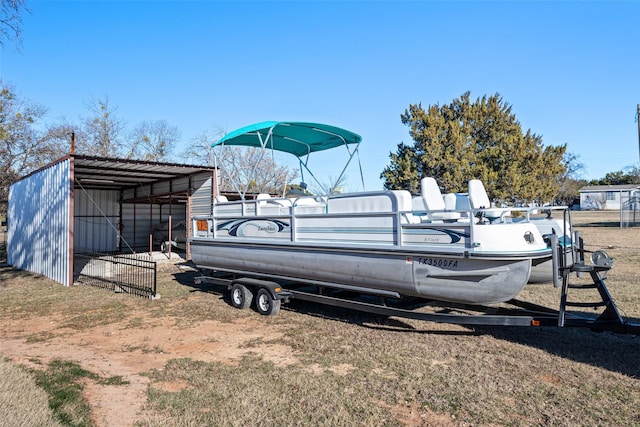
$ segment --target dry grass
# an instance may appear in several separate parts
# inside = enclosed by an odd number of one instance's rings
[[[640,294],[638,287],[640,275],[640,228],[620,229],[619,224],[619,213],[603,211],[581,211],[572,213],[575,228],[580,231],[585,241],[585,248],[588,252],[603,249],[614,259],[614,267],[609,273],[606,280],[607,285],[614,298],[619,309],[636,323],[640,323]],[[544,304],[551,307],[557,307],[559,303],[559,290],[546,286],[532,286],[525,289],[519,298]],[[596,292],[582,291],[578,294],[573,293],[574,300],[594,300],[598,298]],[[588,282],[588,276],[581,280],[574,277],[572,283]]]
[[[34,377],[20,367],[0,358],[0,426],[4,427],[29,426],[50,426],[54,427],[60,425],[54,417],[52,412],[48,405],[48,395],[44,390],[37,386]]]
[[[5,268],[0,270],[0,319],[55,318],[59,328],[36,334],[25,329],[23,341],[32,340],[34,345],[106,325],[116,330],[138,328],[143,335],[151,319],[159,319],[181,331],[201,322],[215,320],[237,332],[242,356],[213,360],[204,358],[206,352],[226,346],[214,336],[202,337],[202,356],[183,357],[177,350],[162,368],[145,370],[149,382],[144,412],[138,415],[139,426],[228,425],[361,425],[365,426],[538,425],[640,425],[640,337],[595,332],[585,329],[484,327],[470,328],[380,317],[295,301],[273,318],[262,317],[250,310],[235,310],[222,297],[221,289],[191,286],[192,273],[168,269],[159,274],[160,301],[149,301],[84,287],[63,288],[39,277]],[[640,294],[637,289],[640,254],[640,229],[619,230],[615,213],[576,212],[573,220],[583,232],[589,250],[603,248],[617,260],[606,281],[617,302],[629,317],[640,319]],[[150,357],[173,351],[169,343],[143,342],[106,349],[112,355],[117,352]],[[530,286],[520,297],[554,307],[559,304],[559,291],[550,286]],[[247,336],[237,326],[248,321],[264,334]],[[280,357],[267,356],[267,349],[278,346]]]

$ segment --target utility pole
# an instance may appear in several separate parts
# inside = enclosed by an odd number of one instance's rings
[[[639,151],[640,149],[640,104],[637,104],[636,123],[637,121],[638,129],[638,135]]]

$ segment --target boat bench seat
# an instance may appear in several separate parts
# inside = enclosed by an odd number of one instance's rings
[[[399,212],[403,223],[419,223],[420,219],[412,214],[413,208],[411,194],[405,190],[392,190],[390,191],[383,191],[373,194],[357,194],[333,197],[328,199],[327,206],[327,211],[329,214],[350,213],[392,213]]]
[[[312,197],[300,197],[293,201],[294,212],[298,214],[322,214],[326,213],[326,203],[321,201],[316,200],[316,198]]]
[[[273,198],[268,194],[262,193],[257,195],[256,199],[257,201],[257,215],[289,215],[292,204],[291,200],[286,198]]]

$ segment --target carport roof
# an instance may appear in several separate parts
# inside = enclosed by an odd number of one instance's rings
[[[165,181],[188,176],[201,172],[214,171],[214,167],[201,166],[125,159],[109,158],[80,155],[72,155],[74,167],[74,180],[84,188],[101,189],[122,189],[134,187],[160,181]]]

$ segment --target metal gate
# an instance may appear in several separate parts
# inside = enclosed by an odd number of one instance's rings
[[[148,255],[140,254],[76,254],[74,256],[74,283],[82,284],[104,288],[117,292],[127,293],[146,298],[152,298],[156,297],[157,275],[157,264]]]

